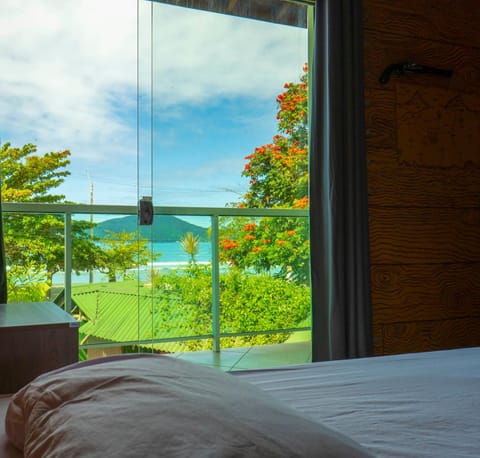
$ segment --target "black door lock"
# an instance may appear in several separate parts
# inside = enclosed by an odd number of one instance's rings
[[[138,225],[152,225],[153,223],[154,212],[153,205],[151,197],[144,196],[139,200],[138,213]]]

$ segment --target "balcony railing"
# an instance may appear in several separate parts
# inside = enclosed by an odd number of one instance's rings
[[[308,210],[294,209],[260,209],[238,208],[184,207],[164,207],[158,206],[154,208],[154,215],[171,215],[181,217],[209,217],[211,233],[211,295],[212,299],[211,310],[211,334],[188,336],[180,336],[157,338],[139,340],[126,342],[118,342],[82,345],[80,347],[103,347],[123,345],[132,345],[153,344],[203,339],[213,339],[213,351],[219,351],[221,338],[264,334],[287,333],[310,330],[310,326],[293,327],[278,329],[264,329],[252,331],[230,333],[221,331],[220,314],[220,280],[221,268],[219,247],[220,237],[220,229],[219,220],[224,217],[271,218],[293,217],[298,218],[308,218]],[[107,205],[57,204],[31,203],[2,203],[2,209],[5,214],[16,214],[43,215],[48,214],[63,215],[64,223],[64,264],[63,269],[65,273],[64,288],[64,306],[66,311],[70,313],[72,309],[72,219],[81,215],[86,215],[90,218],[100,215],[104,217],[108,215],[115,216],[137,215],[137,206]]]

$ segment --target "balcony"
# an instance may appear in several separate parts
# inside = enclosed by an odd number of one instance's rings
[[[140,265],[130,269],[128,280],[113,282],[96,274],[84,272],[79,276],[75,273],[74,252],[80,249],[72,238],[72,226],[79,221],[97,221],[137,215],[137,206],[118,206],[23,203],[3,203],[5,231],[8,231],[9,215],[39,217],[52,215],[63,224],[63,264],[60,272],[56,273],[48,299],[56,302],[82,322],[80,333],[81,358],[90,358],[123,352],[140,351],[159,352],[226,370],[269,367],[310,361],[310,306],[303,314],[290,308],[290,296],[282,294],[290,289],[304,301],[309,294],[308,286],[295,287],[287,277],[272,279],[270,274],[246,270],[248,277],[240,276],[234,281],[252,281],[249,295],[238,285],[238,292],[232,292],[229,277],[233,268],[227,265],[220,255],[227,221],[289,220],[305,222],[309,211],[294,209],[264,209],[185,207],[155,207],[155,216],[168,215],[191,220],[208,221],[208,241],[202,244],[208,252],[196,271],[187,270],[193,266],[190,262],[164,263],[159,275],[153,254],[148,265]],[[265,278],[270,297],[265,309],[259,306],[257,280]],[[195,299],[187,298],[172,279],[172,271],[175,278],[182,278],[181,286],[185,289],[185,275],[189,275],[188,285]],[[278,307],[275,318],[268,321],[268,306]],[[231,313],[240,314],[245,318],[241,323]],[[237,309],[228,310],[234,301]],[[153,241],[148,247],[154,252]]]

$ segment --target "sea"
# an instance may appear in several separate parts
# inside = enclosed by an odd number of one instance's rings
[[[162,255],[153,262],[153,268],[160,272],[186,267],[189,263],[190,257],[182,248],[180,242],[153,242],[150,247],[154,254],[160,254]],[[211,242],[200,242],[198,252],[194,259],[199,264],[209,264],[211,261]],[[81,272],[78,274],[72,271],[72,284],[88,283],[90,276],[89,272]],[[129,272],[133,275],[138,275],[141,280],[146,280],[151,266],[149,265],[133,269]],[[52,283],[55,285],[62,285],[66,282],[64,272],[58,272],[53,276]],[[96,270],[93,273],[93,283],[108,281],[106,275]]]

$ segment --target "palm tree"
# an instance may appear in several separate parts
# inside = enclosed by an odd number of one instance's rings
[[[191,232],[187,232],[184,238],[180,241],[182,248],[190,257],[190,263],[194,266],[196,262],[195,257],[198,252],[199,248],[200,239],[198,235],[195,235]]]

